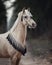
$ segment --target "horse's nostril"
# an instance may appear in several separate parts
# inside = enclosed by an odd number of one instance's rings
[[[33,28],[35,25],[33,22],[32,24]]]

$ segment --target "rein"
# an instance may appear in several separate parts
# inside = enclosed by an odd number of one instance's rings
[[[14,48],[18,51],[23,55],[25,55],[26,51],[26,47],[21,47],[23,46],[19,44],[10,33],[7,37],[7,39],[9,42],[13,47]]]

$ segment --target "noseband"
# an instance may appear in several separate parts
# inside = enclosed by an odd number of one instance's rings
[[[12,35],[10,33],[7,37],[7,39],[9,42],[13,47],[14,48],[18,51],[23,55],[25,55],[26,51],[26,47],[22,47],[22,45],[16,41]]]

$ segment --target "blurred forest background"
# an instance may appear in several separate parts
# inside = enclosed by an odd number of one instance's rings
[[[31,53],[37,55],[36,53],[37,51],[38,55],[47,53],[50,52],[52,53],[52,0],[17,0],[14,2],[12,7],[15,7],[15,9],[13,13],[13,17],[12,15],[10,22],[10,26],[8,27],[11,27],[7,30],[7,22],[6,9],[3,3],[3,1],[8,1],[6,0],[0,0],[0,33],[3,33],[9,30],[12,26],[13,25],[15,20],[16,20],[18,12],[21,11],[22,8],[25,7],[27,8],[30,7],[32,15],[33,15],[33,19],[36,21],[37,25],[36,29],[28,29],[28,35],[27,40],[30,40],[28,41],[30,49],[29,50],[33,52]]]

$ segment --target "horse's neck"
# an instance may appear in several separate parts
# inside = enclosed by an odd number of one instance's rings
[[[27,27],[22,24],[22,22],[19,22],[14,31],[13,34],[16,39],[17,40],[21,43],[24,43],[26,38],[27,32]]]
[[[18,23],[18,19],[20,18],[17,18],[13,26],[10,31],[11,32],[13,32],[15,29]]]

